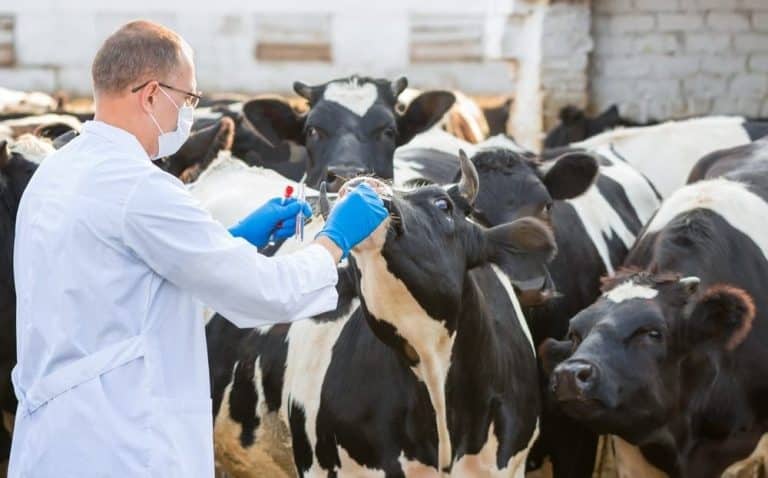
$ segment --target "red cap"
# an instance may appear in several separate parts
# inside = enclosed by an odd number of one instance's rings
[[[294,191],[294,190],[293,186],[289,185],[287,185],[285,189],[284,196],[286,199],[291,197]]]

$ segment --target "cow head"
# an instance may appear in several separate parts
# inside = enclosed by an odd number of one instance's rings
[[[595,118],[588,118],[585,114],[583,110],[573,106],[567,106],[561,109],[559,115],[560,123],[548,133],[545,139],[544,144],[546,148],[551,148],[564,146],[581,141],[600,132],[625,124],[619,113],[617,105],[613,105]]]
[[[638,445],[669,421],[672,411],[676,411],[694,397],[693,393],[705,394],[713,383],[723,356],[740,345],[749,332],[756,311],[751,298],[744,290],[725,285],[715,285],[698,294],[699,279],[695,277],[681,277],[676,274],[652,274],[645,272],[630,271],[620,273],[608,282],[603,295],[598,301],[572,318],[567,341],[549,339],[542,344],[540,351],[546,370],[551,371],[550,388],[554,397],[566,413],[586,423],[599,432],[617,434]]]
[[[452,349],[461,318],[469,317],[478,320],[476,307],[467,306],[468,291],[472,291],[469,270],[487,264],[504,264],[513,270],[517,264],[521,269],[540,268],[555,254],[555,244],[551,230],[538,219],[526,218],[487,229],[468,220],[467,212],[477,195],[479,186],[477,174],[471,162],[462,154],[461,161],[462,177],[458,184],[447,187],[428,186],[391,195],[386,200],[391,215],[371,236],[352,252],[361,275],[361,296],[368,323],[379,338],[402,355],[414,372],[426,385],[435,410],[440,447],[438,455],[441,470],[449,464],[450,444],[447,432],[445,387]]]
[[[531,216],[549,222],[554,201],[574,198],[584,193],[594,182],[598,173],[598,163],[593,155],[585,151],[569,151],[552,160],[542,161],[530,153],[513,151],[508,149],[492,149],[482,151],[473,156],[472,161],[477,170],[482,187],[473,206],[473,216],[488,226],[510,222],[521,217]]]
[[[453,93],[442,91],[431,91],[418,96],[402,114],[396,111],[397,97],[408,84],[404,77],[393,81],[352,76],[316,86],[310,86],[300,82],[294,83],[294,91],[309,102],[309,110],[306,114],[295,111],[285,100],[273,98],[255,99],[245,104],[243,111],[248,120],[259,130],[273,131],[281,139],[294,141],[305,146],[309,157],[307,168],[307,184],[317,188],[322,181],[327,181],[331,191],[337,191],[347,179],[364,174],[372,174],[385,179],[393,179],[393,155],[396,147],[407,142],[418,133],[427,129],[440,120],[454,102]]]

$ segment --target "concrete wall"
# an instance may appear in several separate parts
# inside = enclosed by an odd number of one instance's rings
[[[515,86],[516,60],[510,51],[508,39],[515,36],[516,12],[525,0],[487,0],[483,1],[443,0],[436,2],[401,0],[374,2],[346,0],[327,0],[320,3],[309,0],[254,1],[220,0],[213,2],[136,0],[129,2],[107,2],[100,0],[28,0],[0,2],[0,19],[9,18],[14,22],[12,34],[0,32],[0,49],[8,56],[8,49],[2,47],[3,39],[12,35],[15,52],[12,64],[0,68],[0,85],[13,88],[51,91],[61,89],[78,94],[90,93],[89,66],[100,42],[120,25],[135,18],[146,18],[164,23],[180,32],[195,49],[201,90],[233,90],[247,92],[288,92],[293,81],[320,82],[354,72],[390,78],[405,73],[416,87],[458,88],[474,94],[513,93]],[[274,57],[297,52],[309,55],[301,62]]]
[[[592,34],[595,44],[589,73],[590,77],[591,107],[600,111],[613,103],[619,103],[621,112],[636,119],[664,118],[721,113],[768,116],[768,0],[594,0],[592,7]]]

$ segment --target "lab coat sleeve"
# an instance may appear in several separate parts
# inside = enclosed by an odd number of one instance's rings
[[[336,266],[330,253],[319,245],[311,245],[292,254],[268,258],[243,239],[235,238],[206,212],[177,179],[159,170],[149,173],[137,182],[125,205],[123,225],[123,237],[126,245],[159,275],[190,293],[240,327],[254,327],[310,317],[335,308],[338,300],[335,287],[338,277]]]

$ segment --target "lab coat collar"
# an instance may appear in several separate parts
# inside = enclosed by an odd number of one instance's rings
[[[81,130],[81,134],[93,134],[117,145],[122,149],[130,153],[130,156],[145,160],[150,159],[148,154],[135,136],[127,131],[104,122],[95,120],[85,122]]]

